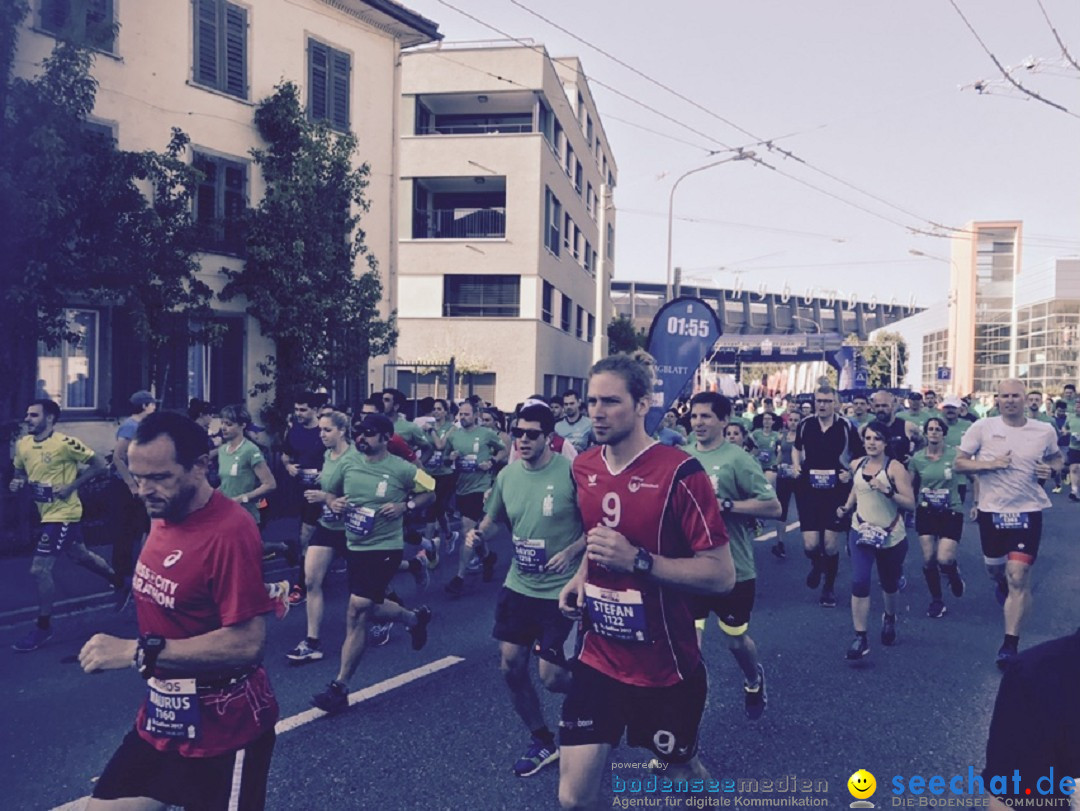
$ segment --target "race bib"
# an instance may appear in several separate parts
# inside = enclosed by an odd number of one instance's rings
[[[473,472],[477,470],[477,457],[474,453],[469,455],[459,456],[457,460],[457,469],[462,472]]]
[[[425,465],[428,469],[438,469],[442,467],[443,456],[443,452],[437,450],[430,456]]]
[[[946,488],[944,489],[924,489],[922,492],[923,499],[927,507],[936,510],[944,510],[949,508],[950,502],[950,490]]]
[[[145,718],[145,731],[159,737],[193,740],[199,738],[201,731],[200,713],[195,679],[166,679],[150,678],[148,682],[148,691]]]
[[[38,503],[51,503],[54,499],[54,493],[52,484],[43,482],[30,481],[29,484],[33,500]]]
[[[882,548],[886,545],[890,534],[883,528],[875,525],[864,523],[856,530],[854,530],[856,543],[860,545]]]
[[[322,510],[320,518],[326,523],[340,523],[341,520],[341,516],[333,511],[327,503],[322,504]]]
[[[614,589],[610,590],[591,584],[585,583],[586,606],[592,629],[602,636],[626,642],[649,642],[642,592],[632,589],[620,590]]]
[[[527,574],[542,574],[547,563],[546,542],[541,539],[522,539],[515,536],[513,540],[516,561],[519,572]]]
[[[307,487],[315,487],[319,474],[319,469],[301,469],[299,475],[301,483]]]
[[[996,512],[991,514],[994,527],[1001,530],[1025,530],[1029,528],[1029,513],[1023,512],[1014,512],[1000,513]]]
[[[759,450],[756,455],[757,460],[764,464],[769,462],[771,459],[771,455],[770,451],[766,450]]]
[[[829,489],[835,487],[838,482],[838,475],[836,471],[832,470],[815,470],[811,469],[809,472],[810,481],[812,489]]]
[[[375,510],[367,507],[351,507],[346,514],[346,529],[353,534],[360,537],[365,537],[370,534],[374,526],[375,520]]]
[[[795,478],[794,468],[789,464],[781,464],[778,469],[779,475],[780,478],[789,479]]]

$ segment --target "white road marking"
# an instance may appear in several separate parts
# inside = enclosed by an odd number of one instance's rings
[[[770,540],[777,537],[776,529],[769,532],[759,536],[756,536],[754,540],[760,542]],[[799,522],[794,522],[786,526],[787,531],[793,530],[799,526]]]
[[[403,673],[370,686],[353,692],[349,694],[349,706],[353,706],[465,661],[463,657],[455,656],[447,656],[428,664]],[[327,715],[324,711],[314,708],[280,720],[275,727],[276,734],[281,735]],[[86,796],[51,809],[51,811],[83,811],[90,798]]]

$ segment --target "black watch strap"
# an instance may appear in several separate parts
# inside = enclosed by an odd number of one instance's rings
[[[135,666],[140,675],[145,679],[149,679],[154,675],[157,661],[166,644],[165,638],[159,635],[145,634],[138,639],[135,658]]]

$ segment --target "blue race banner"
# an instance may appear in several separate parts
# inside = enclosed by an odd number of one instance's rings
[[[692,378],[700,363],[709,356],[716,341],[721,335],[720,321],[712,308],[702,300],[690,297],[679,297],[664,305],[654,318],[649,332],[648,351],[655,360],[656,377],[652,405],[646,418],[645,427],[650,436],[656,431],[666,410],[672,406]]]

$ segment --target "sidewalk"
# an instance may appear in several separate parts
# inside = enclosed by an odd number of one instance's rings
[[[38,608],[35,583],[29,572],[32,556],[32,549],[23,554],[0,558],[0,619],[0,628],[32,620],[36,617]],[[56,602],[54,608],[54,617],[96,607],[110,605],[113,599],[112,591],[101,578],[62,556],[53,569],[56,586]],[[271,520],[263,531],[264,541],[283,541],[297,538],[299,520],[294,517]],[[264,574],[269,575],[288,568],[283,560],[276,558],[264,564]],[[89,548],[109,561],[112,553],[111,545],[94,545]]]

